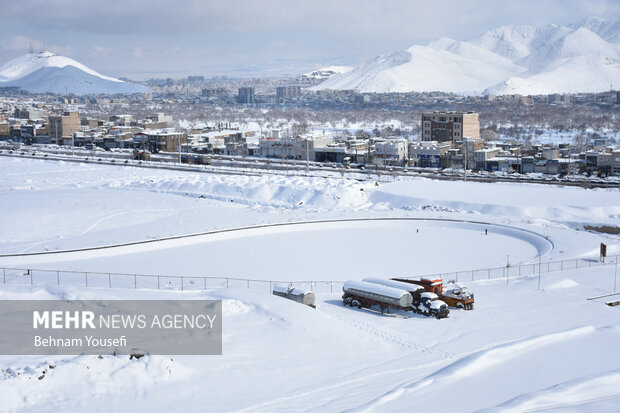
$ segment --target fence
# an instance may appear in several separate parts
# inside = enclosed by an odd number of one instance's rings
[[[425,275],[422,277],[431,278],[441,278],[445,280],[464,281],[474,281],[484,279],[490,279],[505,278],[507,283],[512,278],[531,276],[535,276],[546,273],[584,268],[590,268],[598,266],[610,265],[617,265],[620,256],[616,255],[607,257],[602,262],[599,256],[591,257],[584,257],[566,260],[550,261],[543,261],[539,256],[539,261],[525,264],[510,265],[499,267],[440,273]]]
[[[120,288],[188,291],[208,290],[215,288],[243,288],[264,290],[266,292],[271,292],[274,285],[279,284],[290,285],[318,292],[340,292],[344,281],[285,281],[263,280],[228,277],[158,275],[116,273],[111,273],[36,269],[2,268],[2,284],[59,285],[69,285],[98,288]]]
[[[70,285],[99,288],[121,288],[189,291],[207,290],[215,288],[239,288],[258,289],[270,293],[275,284],[290,285],[321,293],[336,293],[341,291],[344,281],[329,280],[325,281],[283,281],[250,279],[229,277],[154,275],[116,273],[88,272],[34,269],[2,268],[2,284],[59,285]],[[447,281],[473,281],[485,279],[505,279],[507,284],[511,278],[530,277],[547,273],[608,265],[617,265],[619,255],[608,257],[602,262],[598,257],[587,257],[556,261],[550,261],[491,268],[423,275],[427,278],[441,278]]]

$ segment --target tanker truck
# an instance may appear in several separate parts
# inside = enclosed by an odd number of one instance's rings
[[[447,317],[449,313],[448,307],[443,301],[439,300],[436,294],[427,293],[411,284],[405,284],[390,280],[384,280],[376,278],[367,278],[362,281],[347,281],[343,287],[343,302],[345,306],[356,307],[360,309],[364,307],[369,308],[376,305],[381,309],[382,313],[390,308],[406,311],[411,311],[428,316],[433,316],[439,319]]]
[[[433,316],[439,319],[448,317],[449,311],[447,303],[439,299],[439,298],[435,293],[425,292],[425,287],[418,285],[390,279],[370,278],[365,278],[363,281],[382,285],[394,288],[402,289],[409,292],[412,296],[413,300],[411,310],[417,313],[428,316]]]
[[[345,306],[356,307],[360,309],[363,307],[369,308],[375,305],[380,307],[382,313],[390,308],[401,310],[411,310],[413,301],[411,294],[404,290],[362,281],[356,281],[348,280],[343,287],[343,294],[342,298]]]

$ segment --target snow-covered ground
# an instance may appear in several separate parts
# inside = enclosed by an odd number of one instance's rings
[[[479,280],[467,284],[477,294],[475,311],[452,310],[449,319],[437,320],[409,313],[386,314],[343,307],[340,291],[317,293],[317,310],[250,288],[208,288],[202,291],[170,291],[94,288],[68,284],[0,284],[0,299],[130,299],[199,298],[223,300],[224,331],[223,356],[147,356],[137,361],[118,356],[0,356],[0,411],[177,411],[408,411],[412,409],[528,411],[551,408],[561,411],[617,411],[620,402],[620,360],[615,353],[620,334],[620,310],[585,298],[614,291],[614,265],[543,273],[539,292],[537,277]],[[507,257],[511,263],[546,261],[596,255],[600,242],[607,243],[609,255],[620,253],[618,236],[583,231],[583,225],[617,225],[620,220],[620,190],[525,184],[488,184],[413,179],[379,184],[331,178],[266,176],[262,177],[230,176],[0,157],[0,267],[156,274],[232,276],[271,280],[337,280],[416,275],[505,265]],[[232,228],[262,227],[92,251],[15,257],[5,255],[94,247]],[[321,220],[350,220],[278,226],[263,225]]]

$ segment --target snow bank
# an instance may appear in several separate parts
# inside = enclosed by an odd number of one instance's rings
[[[550,286],[544,288],[551,289],[558,289],[571,288],[579,286],[580,284],[572,280],[568,279],[555,283]]]

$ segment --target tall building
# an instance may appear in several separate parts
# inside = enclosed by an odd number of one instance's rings
[[[204,81],[204,76],[200,75],[195,75],[197,76],[188,76],[187,79],[188,82],[200,82]]]
[[[426,112],[422,113],[422,141],[431,141],[455,143],[457,141],[461,141],[463,137],[470,137],[476,139],[480,137],[480,131],[478,113],[474,112],[458,112],[450,111],[446,112],[435,111],[431,112]]]
[[[61,142],[63,137],[71,137],[74,132],[80,131],[80,121],[78,112],[65,112],[61,115],[49,116],[49,128],[51,141],[56,143],[57,145]]]
[[[301,87],[299,86],[278,86],[276,89],[276,95],[277,99],[282,99],[295,97],[299,97],[301,94]]]
[[[252,87],[240,87],[239,90],[238,95],[238,99],[239,103],[251,104],[255,103],[255,95],[254,88]]]

